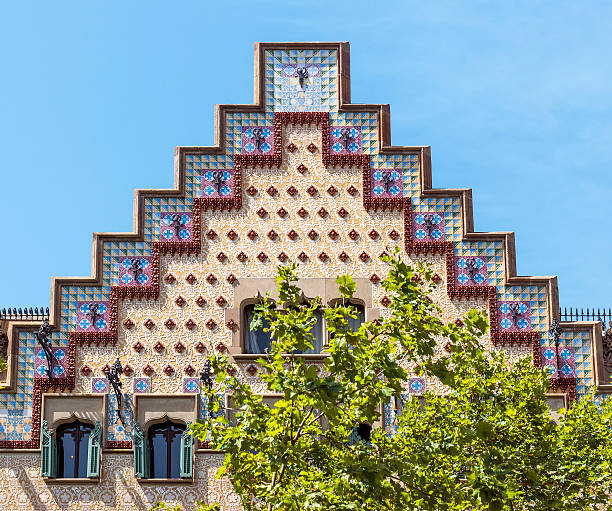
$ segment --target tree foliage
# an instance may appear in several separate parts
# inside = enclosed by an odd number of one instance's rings
[[[414,270],[396,254],[385,258],[390,270],[382,285],[392,299],[389,314],[352,332],[347,319],[359,313],[350,300],[357,286],[348,275],[336,279],[343,300],[329,307],[317,300],[305,303],[297,281],[296,265],[278,267],[278,301],[266,297],[257,307],[251,329],[268,329],[274,340],[268,353],[257,361],[266,392],[278,396],[274,405],[264,401],[247,382],[229,372],[229,359],[216,354],[211,357],[217,385],[209,395],[212,417],[192,425],[192,434],[226,453],[219,475],[229,477],[246,510],[352,511],[357,510],[592,510],[608,502],[611,476],[612,407],[609,402],[597,405],[592,396],[582,399],[554,421],[545,400],[549,377],[526,357],[511,364],[502,351],[486,350],[484,336],[488,327],[486,317],[474,309],[465,316],[462,326],[440,322],[441,310],[427,297],[434,287],[432,271],[423,265]],[[298,353],[313,347],[312,328],[322,307],[330,338],[320,368]],[[422,397],[406,394],[409,378],[415,374],[440,381],[439,391],[428,390]],[[381,427],[381,403],[401,403],[391,434]],[[369,440],[354,441],[356,425],[373,425]],[[449,351],[438,348],[448,342]]]

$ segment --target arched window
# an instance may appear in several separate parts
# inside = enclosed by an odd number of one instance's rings
[[[255,310],[255,304],[245,306],[244,311],[244,316],[245,320],[243,324],[245,325],[244,330],[246,352],[253,354],[262,354],[267,352],[270,348],[272,339],[269,332],[264,332],[263,327],[267,329],[269,327],[269,323],[265,319],[262,329],[256,330],[251,330],[250,326],[254,316]]]
[[[349,327],[353,332],[357,331],[360,327],[365,321],[365,309],[363,305],[355,303],[349,304],[357,310],[357,318],[347,317]]]
[[[185,425],[178,424],[168,420],[163,423],[154,425],[149,428],[148,435],[148,439],[150,458],[149,477],[153,478],[168,479],[181,478],[181,438],[186,429]]]
[[[315,313],[316,322],[311,331],[314,337],[313,349],[309,349],[303,352],[307,354],[318,354],[323,350],[324,324],[322,312],[320,310]]]
[[[58,426],[56,433],[57,457],[57,478],[83,478],[88,477],[89,440],[94,427],[79,421],[69,423]]]
[[[269,332],[262,330],[269,327],[269,323],[264,320],[262,329],[257,330],[251,330],[250,325],[255,313],[254,305],[248,305],[244,307],[245,330],[244,335],[246,352],[253,354],[262,354],[267,352],[271,346],[272,340]],[[314,337],[313,349],[307,350],[301,353],[313,354],[317,354],[321,352],[323,348],[324,330],[323,326],[324,324],[321,310],[315,313],[316,322],[312,329]]]

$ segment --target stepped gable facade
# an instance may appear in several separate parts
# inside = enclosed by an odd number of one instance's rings
[[[474,232],[471,189],[432,189],[430,148],[425,146],[391,146],[390,106],[351,103],[349,43],[256,43],[255,48],[255,96],[253,105],[217,105],[215,113],[215,146],[176,147],[174,190],[139,190],[135,198],[134,233],[94,233],[92,277],[53,278],[49,324],[50,360],[41,347],[41,322],[26,319],[6,321],[8,370],[0,376],[0,448],[2,453],[0,498],[8,507],[27,510],[145,509],[161,500],[192,510],[197,497],[220,502],[223,509],[240,509],[228,481],[214,477],[223,456],[203,443],[192,444],[183,432],[186,426],[208,412],[200,391],[199,374],[209,353],[222,351],[232,356],[235,371],[263,393],[258,374],[256,340],[249,337],[247,315],[256,293],[274,292],[275,266],[298,261],[305,297],[321,296],[327,304],[337,299],[335,276],[350,273],[358,284],[355,299],[367,321],[387,314],[389,300],[379,283],[388,270],[379,255],[398,246],[410,262],[426,261],[434,267],[439,284],[431,297],[442,309],[444,322],[457,322],[471,307],[485,311],[492,326],[486,340],[491,348],[503,350],[512,358],[532,353],[535,365],[548,367],[551,375],[551,404],[561,406],[595,388],[600,393],[612,392],[603,362],[601,330],[596,322],[563,323],[558,351],[548,331],[559,310],[556,277],[517,276],[513,232]],[[439,384],[414,376],[406,393],[420,393]],[[113,387],[114,374],[122,384],[119,402]],[[320,365],[321,353],[304,355]],[[382,421],[389,421],[393,412],[385,408]],[[180,444],[180,460],[173,455]],[[121,371],[112,365],[119,358]]]

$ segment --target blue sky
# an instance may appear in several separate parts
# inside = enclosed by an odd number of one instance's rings
[[[559,276],[561,306],[612,306],[609,288],[612,281],[612,186],[609,176],[612,166],[612,4],[608,2],[527,1],[523,2],[370,2],[254,1],[146,2],[32,2],[21,0],[0,5],[0,43],[3,48],[0,87],[0,212],[4,224],[0,256],[0,306],[48,305],[51,276],[88,276],[91,272],[92,231],[132,231],[133,189],[172,187],[174,145],[211,145],[214,103],[252,103],[254,41],[350,41],[351,47],[352,101],[391,104],[393,144],[432,146],[434,187],[473,187],[476,230],[516,231],[518,274]]]

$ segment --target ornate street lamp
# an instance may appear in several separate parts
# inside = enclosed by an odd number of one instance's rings
[[[107,375],[107,378],[113,389],[116,398],[117,408],[117,414],[118,418],[125,426],[121,411],[123,398],[122,389],[122,383],[119,377],[123,374],[123,369],[119,359],[118,357],[112,365],[110,370]]]
[[[44,320],[35,336],[36,339],[44,351],[47,362],[47,375],[49,379],[53,379],[52,366],[52,360],[55,358],[52,351],[52,341],[50,338],[51,332],[51,328],[49,324],[48,320]]]
[[[560,337],[563,332],[563,330],[558,320],[554,318],[549,329],[549,333],[553,338],[555,345],[556,362],[557,370],[557,378],[561,378],[560,370],[559,349],[560,341]]]
[[[208,402],[207,404],[209,418],[213,418],[213,412],[211,404],[212,389],[214,384],[212,376],[212,369],[210,360],[206,360],[203,368],[200,374],[200,378],[203,388],[206,388],[207,398]]]

